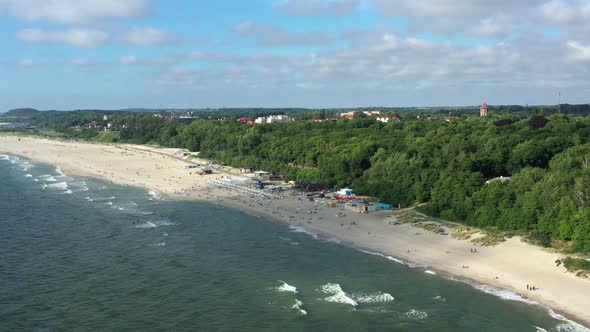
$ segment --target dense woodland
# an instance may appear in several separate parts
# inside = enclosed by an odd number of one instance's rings
[[[131,115],[126,113],[112,117],[113,127],[119,130],[110,132],[82,128],[88,121],[100,119],[102,115],[95,112],[48,113],[31,119],[31,123],[81,138],[108,141],[120,141],[185,148],[224,164],[279,172],[289,179],[326,182],[333,187],[353,186],[357,193],[378,197],[382,201],[405,207],[423,203],[422,209],[435,216],[487,229],[526,233],[543,245],[559,245],[578,252],[590,252],[590,116],[585,116],[586,110],[582,108],[581,115],[556,113],[554,108],[543,114],[537,110],[533,114],[498,110],[491,118],[481,118],[468,113],[459,114],[459,119],[444,121],[441,117],[449,113],[433,113],[426,116],[422,112],[404,113],[401,122],[381,123],[371,118],[339,119],[317,123],[310,121],[250,126],[231,119],[219,120],[167,120],[148,113]]]

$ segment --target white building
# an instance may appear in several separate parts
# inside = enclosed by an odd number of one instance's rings
[[[271,115],[263,117],[259,117],[255,119],[254,123],[259,124],[281,123],[293,122],[295,120],[294,119],[286,115]]]

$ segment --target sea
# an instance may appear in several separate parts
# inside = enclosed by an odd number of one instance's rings
[[[292,227],[216,204],[167,200],[141,188],[119,186],[97,179],[71,176],[54,167],[14,156],[0,155],[0,331],[438,331],[590,331],[582,326],[546,308],[503,290],[444,277],[424,266],[417,266],[375,253],[362,251],[342,244],[336,239],[319,236],[301,227]]]

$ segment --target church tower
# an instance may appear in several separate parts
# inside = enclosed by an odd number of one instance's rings
[[[487,117],[488,115],[488,106],[486,102],[484,102],[481,107],[480,110],[480,116],[483,117]]]

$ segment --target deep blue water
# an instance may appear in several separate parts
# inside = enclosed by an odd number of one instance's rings
[[[542,331],[575,330],[575,325],[555,318],[545,308],[488,294],[473,287],[343,246],[330,239],[316,238],[293,228],[213,204],[164,201],[141,189],[113,185],[99,180],[67,177],[53,167],[0,155],[0,331],[93,331],[97,330],[186,331]]]

